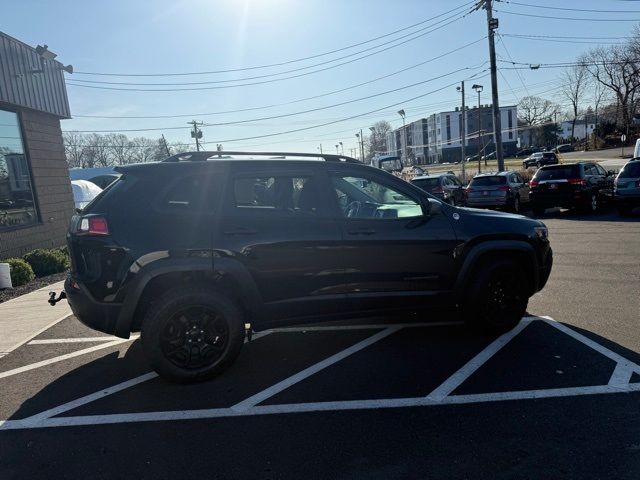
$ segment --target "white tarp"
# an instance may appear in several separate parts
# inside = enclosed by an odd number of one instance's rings
[[[90,181],[84,180],[74,180],[71,181],[74,199],[75,207],[79,209],[82,209],[100,193],[102,189]]]

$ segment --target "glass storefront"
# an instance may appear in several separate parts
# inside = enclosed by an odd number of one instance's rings
[[[38,221],[32,181],[22,139],[18,115],[14,112],[0,110],[0,231],[7,229],[36,223]]]

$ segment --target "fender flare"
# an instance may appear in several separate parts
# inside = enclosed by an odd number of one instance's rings
[[[145,289],[151,280],[165,274],[173,273],[200,272],[214,276],[229,276],[238,286],[241,290],[245,306],[252,314],[257,316],[260,311],[261,299],[252,277],[243,265],[237,260],[230,258],[214,258],[213,266],[211,257],[188,257],[184,258],[166,258],[155,261],[141,268],[134,283],[128,289],[123,302],[116,322],[114,335],[123,338],[129,338],[134,319],[134,315]]]
[[[511,252],[526,253],[531,262],[533,276],[532,293],[536,291],[539,280],[539,270],[537,267],[537,260],[535,251],[532,245],[525,241],[521,240],[489,240],[480,243],[474,246],[466,253],[461,267],[454,285],[454,291],[458,294],[462,294],[467,280],[470,273],[480,260],[483,255],[490,253],[500,253]]]

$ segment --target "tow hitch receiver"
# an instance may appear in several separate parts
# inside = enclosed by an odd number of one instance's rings
[[[54,292],[49,292],[49,298],[48,302],[51,306],[55,306],[57,302],[58,302],[63,299],[67,299],[66,293],[65,291],[61,291],[57,299],[56,297],[56,293]]]

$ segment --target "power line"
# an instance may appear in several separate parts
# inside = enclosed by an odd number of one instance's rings
[[[329,70],[361,60],[383,52],[407,43],[434,32],[462,19],[466,15],[463,15],[421,34],[385,48],[354,59],[312,71],[301,73],[280,78],[230,85],[220,85],[204,87],[176,88],[133,88],[111,87],[83,84],[72,82],[66,82],[67,85],[104,90],[158,92],[196,91],[220,89],[259,85],[273,83],[314,74]],[[127,85],[127,83],[111,82],[104,83],[114,83],[120,85]],[[207,82],[210,83],[221,83],[219,82]]]
[[[502,36],[512,37],[541,38],[564,39],[626,39],[631,39],[627,36],[568,36],[546,35],[524,34],[519,34],[501,33]]]
[[[116,73],[94,72],[75,71],[74,74],[86,75],[103,76],[142,77],[169,76],[178,76],[201,75],[236,72],[267,68],[286,65],[300,62],[340,52],[382,39],[418,26],[449,14],[457,10],[461,10],[475,2],[471,1],[462,4],[450,10],[408,26],[367,40],[329,51],[301,58],[270,64],[230,69],[211,71],[192,72],[170,73],[137,74],[129,73]]]
[[[460,72],[466,70],[476,69],[482,67],[486,62],[474,67],[465,67],[449,72],[445,74],[412,84],[371,95],[335,104],[302,111],[254,119],[206,124],[203,126],[216,126],[233,125],[258,121],[282,118],[304,114],[336,107],[396,92],[434,81]],[[156,128],[128,129],[82,131],[80,130],[76,132],[81,133],[99,133],[122,132],[132,132],[153,131],[183,129],[188,127],[169,127],[163,128],[160,127]]]
[[[519,40],[528,40],[548,42],[552,43],[575,44],[586,44],[609,45],[623,45],[623,42],[614,42],[598,40],[588,41],[590,40],[567,40],[544,38],[540,38],[521,36],[509,36]],[[502,36],[508,36],[507,34]]]
[[[361,83],[325,93],[281,103],[240,109],[215,112],[168,115],[142,116],[115,116],[93,115],[74,115],[74,117],[85,118],[127,119],[150,119],[171,118],[192,117],[197,116],[201,117],[233,113],[238,113],[250,111],[261,110],[289,105],[319,98],[343,92],[379,81],[418,67],[452,54],[486,39],[486,36],[479,39],[461,46],[437,56],[394,72]]]
[[[500,9],[502,10],[496,10],[496,12],[512,15],[541,18],[556,20],[581,21],[606,22],[640,22],[640,19],[614,19],[592,18],[561,17],[557,16],[551,16],[539,15],[517,12],[513,12]]]
[[[502,46],[508,57],[512,62],[513,60],[500,33],[498,33],[498,37]],[[519,71],[516,71],[517,75],[520,80],[520,81],[529,96],[529,92]],[[505,78],[503,74],[503,78]]]
[[[535,8],[540,8],[550,10],[574,11],[581,12],[604,13],[640,13],[640,10],[606,10],[590,9],[576,8],[558,7],[543,5],[538,5],[507,0],[501,0],[505,3]]]

